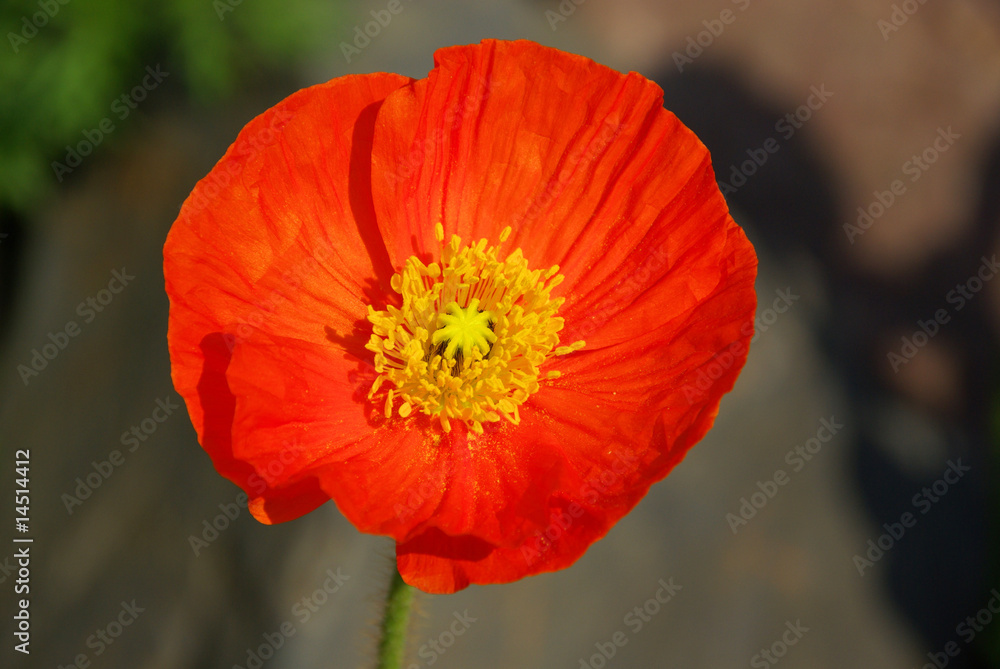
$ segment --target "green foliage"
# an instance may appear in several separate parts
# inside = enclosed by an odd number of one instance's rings
[[[194,98],[209,104],[231,94],[255,69],[285,67],[317,48],[325,36],[335,33],[342,4],[318,0],[294,0],[279,3],[250,0],[174,0],[170,2],[102,0],[36,0],[32,2],[8,2],[0,5],[0,27],[4,43],[0,47],[0,148],[0,206],[27,211],[60,182],[50,163],[65,158],[65,146],[77,144],[107,116],[115,99],[142,80],[146,67],[162,63],[171,84],[182,84]]]

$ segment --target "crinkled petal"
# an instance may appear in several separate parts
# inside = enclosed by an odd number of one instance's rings
[[[317,487],[282,490],[262,489],[250,465],[232,452],[241,439],[231,431],[236,399],[225,377],[235,348],[261,330],[318,342],[331,342],[353,355],[364,355],[366,304],[384,303],[391,267],[375,223],[370,187],[371,142],[377,109],[386,95],[410,80],[396,75],[379,74],[343,78],[297,92],[249,123],[213,170],[195,186],[170,232],[164,250],[164,270],[171,307],[168,336],[174,384],[186,402],[201,443],[220,472],[257,498],[273,498],[272,504],[251,506],[260,519],[273,523],[303,514],[326,499]]]

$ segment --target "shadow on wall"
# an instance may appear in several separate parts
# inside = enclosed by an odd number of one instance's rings
[[[989,300],[974,296],[998,269],[988,250],[995,248],[1000,210],[1000,141],[983,171],[983,200],[978,208],[973,232],[962,244],[933,259],[916,279],[878,278],[863,274],[848,262],[845,207],[838,201],[836,177],[801,130],[822,107],[828,92],[816,86],[799,108],[785,109],[757,98],[732,74],[697,65],[657,79],[665,92],[665,104],[704,141],[711,151],[719,185],[731,206],[746,216],[748,237],[792,272],[803,264],[818,268],[828,302],[816,310],[812,325],[858,419],[857,439],[852,445],[857,486],[873,525],[881,532],[853,562],[862,576],[891,551],[891,557],[881,565],[893,603],[932,651],[945,649],[950,641],[974,648],[949,659],[951,667],[973,667],[998,666],[997,631],[990,626],[978,639],[974,624],[957,631],[955,625],[984,606],[983,593],[990,590],[987,481],[989,477],[991,411],[996,402],[997,340],[988,316]],[[948,386],[927,362],[939,359],[959,382]]]

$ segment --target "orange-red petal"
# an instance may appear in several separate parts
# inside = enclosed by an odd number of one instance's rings
[[[369,157],[377,109],[387,94],[410,81],[398,75],[377,74],[342,78],[298,92],[250,122],[212,171],[194,187],[170,233],[164,248],[164,270],[171,307],[168,336],[174,384],[186,402],[201,443],[220,472],[252,495],[251,511],[264,522],[277,522],[301,515],[328,499],[312,480],[284,488],[265,485],[240,450],[243,436],[232,431],[236,400],[226,377],[233,352],[260,331],[308,341],[327,341],[354,355],[363,355],[367,334],[357,331],[368,303],[383,301],[392,268],[376,229],[370,191]]]

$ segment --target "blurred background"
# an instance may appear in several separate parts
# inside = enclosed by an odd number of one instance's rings
[[[2,667],[373,667],[376,622],[392,564],[392,542],[356,532],[331,504],[284,526],[263,527],[236,503],[239,490],[214,472],[170,383],[161,248],[182,201],[250,119],[299,88],[350,73],[389,71],[424,77],[438,47],[494,37],[531,39],[656,79],[670,108],[708,144],[722,190],[761,256],[757,332],[748,363],[709,436],[619,524],[571,569],[502,586],[472,587],[454,596],[422,597],[412,636],[412,667],[840,667],[1000,667],[1000,574],[996,568],[999,281],[992,282],[1000,238],[1000,5],[986,1],[543,0],[516,2],[402,0],[402,10],[365,42],[357,35],[388,2],[181,0],[172,3],[38,0],[0,4],[0,437],[4,543],[0,548]],[[14,462],[17,449],[31,449],[31,656],[15,653]],[[676,592],[668,603],[655,601],[663,581]]]

